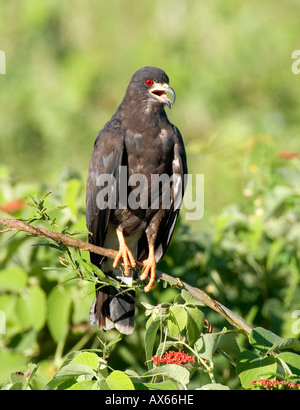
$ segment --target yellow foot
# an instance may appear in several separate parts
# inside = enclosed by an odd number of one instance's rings
[[[156,263],[154,253],[154,248],[152,245],[149,250],[149,255],[147,259],[143,261],[144,268],[143,272],[140,276],[140,280],[145,280],[148,276],[150,271],[150,278],[148,283],[144,289],[145,292],[149,292],[154,284],[155,283],[155,279]]]
[[[129,270],[130,266],[132,267],[136,267],[136,262],[134,258],[132,253],[126,244],[122,231],[118,230],[116,232],[118,237],[119,243],[119,250],[115,259],[113,263],[113,268],[116,269],[121,258],[123,259],[124,271],[125,276],[129,276]]]

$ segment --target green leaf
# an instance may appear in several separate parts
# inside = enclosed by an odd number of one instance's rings
[[[13,388],[12,388],[13,386],[9,389],[13,389],[22,390],[24,387],[27,381],[23,373],[11,373],[10,376],[11,383],[14,385],[17,384],[19,385],[17,386],[16,386]]]
[[[20,382],[16,382],[12,384],[12,386],[8,389],[11,390],[23,390],[24,388],[24,382],[23,384],[20,380]]]
[[[145,315],[147,316],[151,315],[156,307],[156,306],[150,304],[146,302],[142,302],[140,303],[144,306],[145,310]]]
[[[136,390],[176,390],[178,389],[176,385],[171,381],[162,381],[164,382],[152,383],[134,383]]]
[[[88,352],[82,352],[75,356],[73,360],[70,362],[73,363],[84,364],[90,367],[91,369],[96,370],[98,366],[99,362],[99,358],[97,354]]]
[[[229,355],[235,357],[240,353],[239,347],[236,341],[236,337],[235,333],[232,333],[224,328],[223,331],[216,333],[207,333],[201,336],[197,341],[194,346],[198,353],[201,358],[211,361],[213,360],[213,356],[217,349],[221,349],[222,350]]]
[[[181,295],[184,300],[186,303],[186,304],[194,306],[206,306],[195,297],[187,291],[184,288],[181,292]]]
[[[65,366],[70,364],[76,356],[80,354],[82,352],[78,351],[73,351],[71,352],[67,355],[63,361],[63,362],[60,367],[60,369]]]
[[[69,329],[69,320],[71,308],[72,298],[71,292],[61,286],[53,288],[48,297],[48,324],[51,335],[55,342],[57,343],[65,339]]]
[[[270,356],[262,358],[258,356],[253,352],[245,350],[238,357],[237,362],[236,371],[241,381],[242,386],[246,389],[250,389],[250,382],[254,380],[260,379],[261,377],[267,379],[276,374],[277,368],[277,364],[276,360],[274,356]]]
[[[194,347],[198,353],[200,357],[207,360],[212,361],[213,354],[214,354],[218,346],[218,342],[220,337],[220,333],[207,333],[203,335],[202,335],[195,344]]]
[[[212,384],[207,384],[199,388],[195,390],[229,390],[231,389],[227,386],[217,383],[210,383]]]
[[[188,370],[184,367],[179,365],[173,364],[167,364],[160,366],[152,369],[143,374],[141,377],[148,377],[159,376],[168,377],[175,380],[179,382],[185,387],[188,383],[190,378],[190,374]]]
[[[171,335],[175,336],[183,330],[187,323],[187,313],[185,309],[184,309],[182,305],[173,305],[170,309],[169,313],[168,324],[168,329]]]
[[[47,384],[44,389],[47,390],[52,390],[56,388],[61,384],[67,381],[78,377],[83,375],[96,376],[95,372],[88,366],[84,364],[76,363],[72,363],[70,364],[65,366],[61,368]]]
[[[157,349],[156,354],[158,356],[163,356],[164,352],[166,352],[169,348],[174,347],[178,348],[178,344],[182,344],[180,342],[173,340],[175,341],[165,341],[164,339],[164,341],[160,343]]]
[[[65,193],[65,199],[64,197],[65,202],[70,210],[74,216],[77,216],[78,212],[78,198],[82,185],[81,181],[77,179],[72,179],[68,181],[68,185],[66,190]]]
[[[117,346],[117,345],[122,339],[122,337],[119,333],[115,338],[115,339],[110,341],[110,342],[106,344],[104,351],[105,355],[105,358],[108,358],[113,351]]]
[[[29,377],[28,377],[27,381],[27,385],[29,385],[31,381],[34,377],[38,369],[38,365],[34,363],[30,363],[29,362],[28,367],[30,371]]]
[[[18,299],[16,305],[16,312],[24,328],[29,328],[31,327],[37,331],[41,330],[45,323],[46,319],[47,304],[46,299],[46,295],[44,291],[38,286],[32,286],[21,295]]]
[[[265,352],[266,352],[276,343],[282,340],[282,338],[281,338],[275,334],[261,327],[257,327],[252,330],[249,336],[249,341],[253,347],[260,351]]]
[[[30,389],[30,383],[34,376],[38,368],[39,367],[35,364],[30,363],[28,366],[30,372],[29,376],[25,377],[23,373],[12,373],[10,374],[10,378],[12,385],[9,390],[23,390]]]
[[[187,317],[187,322],[186,326],[187,330],[187,334],[188,340],[190,345],[192,345],[198,340],[203,329],[204,321],[205,317],[202,311],[196,307],[190,306],[191,307],[186,307]]]
[[[155,321],[151,321],[146,330],[144,338],[145,348],[145,353],[147,365],[148,369],[152,368],[153,364],[151,360],[153,353],[153,349],[156,336],[157,332],[159,328],[160,322],[159,320],[153,320]]]
[[[110,390],[133,390],[135,389],[133,384],[129,377],[124,373],[120,371],[116,370],[115,370],[106,378],[106,382]]]
[[[3,351],[0,351],[0,383],[3,383],[9,376],[12,372],[23,371],[27,370],[27,362],[28,360],[24,355],[16,353],[12,353],[5,350],[1,350]]]
[[[76,303],[73,304],[72,309],[72,325],[80,324],[85,322],[89,316],[89,311],[95,296],[95,285],[90,282],[83,282],[82,288],[80,292],[76,292]]]
[[[76,383],[75,383],[70,387],[66,390],[94,390],[98,385],[98,381],[92,380],[90,381],[80,381]]]
[[[96,275],[103,280],[107,277],[106,276],[100,269],[100,268],[93,264],[89,261],[82,257],[81,258],[80,252],[77,257],[83,269],[81,269],[85,275],[85,279],[87,280],[91,280],[92,282],[96,282],[98,281]]]
[[[231,356],[236,357],[240,354],[240,349],[237,343],[236,338],[236,334],[234,333],[226,333],[222,335],[221,335],[219,340],[218,343],[217,349],[220,349],[226,353]]]
[[[288,366],[292,373],[300,377],[300,355],[292,352],[283,352],[274,357],[281,359],[288,365]]]
[[[287,339],[282,339],[275,343],[267,352],[267,354],[271,353],[273,351],[289,349],[292,349],[296,351],[300,351],[300,342],[298,339],[294,338],[285,338]]]
[[[0,276],[0,287],[2,291],[4,291],[19,292],[23,290],[27,284],[28,277],[26,273],[22,268],[18,267],[12,267],[14,268],[5,269],[1,271]]]

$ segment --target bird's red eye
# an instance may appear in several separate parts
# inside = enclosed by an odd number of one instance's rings
[[[148,79],[145,81],[145,83],[149,88],[152,84],[153,85],[154,82],[152,81],[154,80]]]

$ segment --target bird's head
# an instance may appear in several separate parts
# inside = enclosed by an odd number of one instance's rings
[[[133,75],[127,91],[138,103],[145,103],[149,106],[164,106],[165,104],[170,108],[174,104],[176,96],[174,91],[169,85],[169,79],[166,73],[161,69],[151,66],[147,66],[140,69]],[[172,100],[167,96],[167,92],[172,96]]]

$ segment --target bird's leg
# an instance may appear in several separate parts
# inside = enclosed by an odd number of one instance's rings
[[[125,241],[125,239],[122,230],[118,229],[116,231],[119,243],[119,250],[115,259],[113,263],[113,268],[116,269],[119,262],[121,258],[123,258],[124,272],[125,276],[129,276],[129,270],[130,266],[135,267],[136,267],[136,262],[134,258],[132,253],[128,247]]]
[[[154,284],[155,283],[155,279],[156,263],[154,249],[154,245],[149,245],[149,255],[147,259],[143,261],[144,267],[143,273],[140,276],[140,280],[145,280],[148,276],[150,271],[150,278],[148,283],[144,289],[145,292],[149,292]]]

